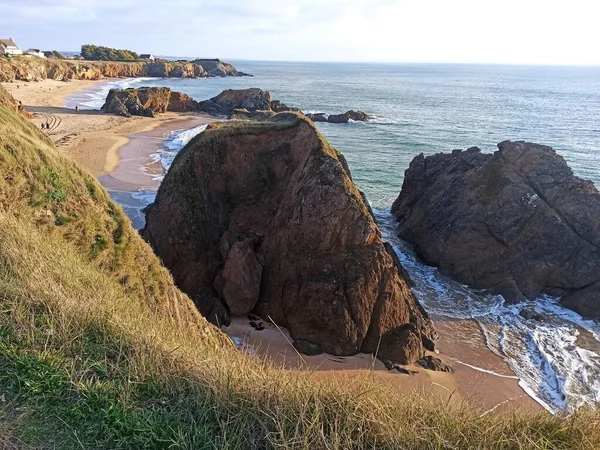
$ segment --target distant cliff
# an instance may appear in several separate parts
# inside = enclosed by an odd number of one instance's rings
[[[46,79],[52,79],[61,81],[78,80],[98,80],[109,78],[162,77],[185,78],[192,78],[222,76],[247,76],[248,74],[239,71],[232,65],[219,60],[174,61],[136,62],[75,61],[32,58],[0,58],[0,82],[29,81],[40,81]]]

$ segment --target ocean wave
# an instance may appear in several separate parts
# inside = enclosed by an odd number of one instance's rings
[[[207,128],[207,125],[201,125],[196,128],[175,130],[170,132],[165,135],[165,139],[160,150],[150,157],[155,161],[160,162],[165,174],[169,169],[178,153],[196,136],[202,132]],[[164,174],[154,178],[155,180],[160,181],[164,178]]]
[[[98,85],[86,90],[75,93],[66,97],[65,100],[65,107],[70,108],[77,106],[82,110],[99,110],[103,105],[110,90],[113,89],[126,89],[138,86],[142,84],[146,81],[153,80],[154,78],[145,77],[143,78],[133,78],[121,79],[98,84]]]
[[[370,121],[362,123],[367,123],[381,125],[389,125],[410,126],[421,126],[417,122],[404,118],[391,118],[383,117],[372,115]]]
[[[144,207],[149,205],[154,202],[157,194],[157,191],[153,190],[140,190],[137,192],[132,194],[132,197],[137,200],[142,204],[144,205]]]
[[[487,347],[494,353],[503,358],[518,378],[520,386],[527,394],[550,412],[569,410],[582,405],[596,406],[600,400],[600,323],[584,319],[578,314],[561,306],[558,299],[547,296],[513,305],[506,304],[501,296],[487,295],[483,292],[471,289],[446,277],[435,268],[423,264],[414,254],[410,246],[396,236],[397,222],[387,209],[374,209],[374,214],[382,232],[383,238],[392,244],[402,264],[414,282],[413,292],[423,306],[432,316],[476,320],[481,330]],[[587,333],[587,342],[581,339],[583,333]]]

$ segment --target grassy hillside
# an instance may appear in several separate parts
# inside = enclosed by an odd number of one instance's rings
[[[404,397],[372,382],[368,375],[359,380],[313,381],[309,373],[289,373],[246,356],[229,345],[227,339],[196,313],[188,298],[175,288],[169,275],[94,179],[62,156],[39,131],[14,112],[0,105],[0,448],[103,449],[395,449],[486,448],[567,449],[600,447],[599,416],[584,411],[570,417],[554,417],[544,413],[532,414],[483,415],[462,405],[439,403],[424,396]]]

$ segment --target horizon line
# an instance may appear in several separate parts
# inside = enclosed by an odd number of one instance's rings
[[[226,62],[231,61],[268,62],[293,63],[311,63],[334,64],[381,64],[398,65],[402,64],[427,65],[469,65],[492,66],[542,67],[563,67],[586,68],[600,68],[600,63],[593,64],[587,63],[542,63],[530,62],[526,63],[520,62],[484,62],[462,61],[377,61],[343,60],[329,60],[275,59],[257,59],[237,57],[208,57],[211,59],[219,59]],[[195,59],[205,57],[194,56],[166,55],[151,53],[158,57],[165,58]],[[61,53],[70,53],[79,54],[81,51],[73,50],[62,50]]]

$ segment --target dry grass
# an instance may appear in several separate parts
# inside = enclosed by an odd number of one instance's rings
[[[289,372],[251,358],[230,346],[220,333],[188,309],[189,300],[173,286],[169,276],[126,220],[116,220],[123,215],[91,177],[65,159],[33,128],[13,114],[0,108],[0,394],[0,440],[10,448],[205,449],[545,449],[600,448],[600,421],[597,413],[582,411],[570,417],[552,416],[546,413],[482,415],[464,405],[449,405],[416,396],[403,396],[376,383],[369,378],[314,381],[307,373]],[[96,232],[106,237],[106,245],[96,253],[89,250]],[[33,201],[59,189],[66,198],[38,203]],[[58,213],[72,219],[66,224],[56,220]],[[120,230],[120,241],[115,240],[115,230]],[[56,171],[58,179],[46,175]]]

